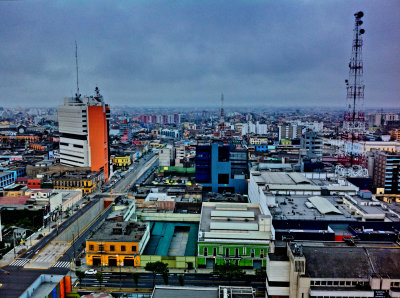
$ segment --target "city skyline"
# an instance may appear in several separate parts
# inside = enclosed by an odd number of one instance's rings
[[[63,99],[75,93],[75,39],[78,43],[80,90],[83,95],[91,95],[96,84],[111,106],[205,106],[218,107],[220,94],[224,92],[226,106],[317,106],[346,107],[344,80],[348,77],[348,62],[350,58],[354,13],[361,10],[365,13],[363,26],[366,30],[364,42],[365,107],[397,107],[400,88],[397,83],[400,66],[400,60],[396,54],[399,48],[400,22],[395,14],[400,6],[396,1],[354,1],[317,2],[309,1],[275,3],[271,1],[248,3],[244,1],[226,2],[158,2],[110,3],[99,1],[93,4],[75,1],[51,3],[45,0],[31,3],[20,1],[2,1],[0,13],[4,25],[0,33],[3,46],[0,50],[2,80],[0,106],[32,106],[33,102],[41,106],[57,106]]]

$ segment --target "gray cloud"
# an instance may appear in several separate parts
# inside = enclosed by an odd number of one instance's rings
[[[0,41],[0,105],[56,105],[62,102],[62,98],[71,95],[75,88],[74,41],[78,41],[81,92],[90,93],[98,84],[110,105],[218,105],[220,91],[224,91],[227,105],[315,105],[319,104],[345,106],[344,81],[347,77],[347,65],[351,52],[353,13],[360,9],[365,12],[365,57],[366,106],[398,106],[400,89],[398,82],[400,63],[399,55],[400,21],[397,16],[400,6],[398,1],[231,1],[98,1],[68,1],[0,1]]]

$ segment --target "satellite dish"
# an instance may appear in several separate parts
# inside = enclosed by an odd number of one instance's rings
[[[355,15],[359,18],[362,18],[364,15],[365,14],[361,11],[360,11]]]
[[[360,34],[364,34],[365,32],[365,30],[364,29],[360,29]]]

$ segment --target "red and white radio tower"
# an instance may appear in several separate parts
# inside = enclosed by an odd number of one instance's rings
[[[365,140],[366,131],[365,130],[365,115],[363,111],[364,105],[364,92],[365,86],[363,80],[363,72],[362,49],[363,41],[362,36],[365,32],[365,30],[359,27],[363,24],[362,18],[365,14],[361,11],[354,14],[355,18],[355,25],[353,31],[353,36],[352,53],[349,64],[349,79],[345,81],[347,92],[347,110],[344,114],[343,124],[341,138],[344,142],[344,151],[343,162],[347,165],[365,165],[365,159],[357,145],[359,146],[358,142]]]

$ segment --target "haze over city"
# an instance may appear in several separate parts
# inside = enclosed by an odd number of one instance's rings
[[[2,43],[0,50],[0,103],[4,106],[57,106],[64,97],[75,94],[75,39],[78,43],[79,81],[81,94],[92,94],[96,84],[111,106],[180,106],[184,107],[219,106],[220,93],[225,92],[225,106],[325,106],[346,107],[344,80],[348,77],[348,62],[350,58],[354,12],[361,10],[365,12],[364,25],[366,32],[363,49],[365,92],[365,106],[370,107],[398,107],[400,88],[398,82],[400,71],[399,44],[400,36],[399,1],[159,1],[97,1],[93,2],[71,1],[0,1],[0,39]]]

